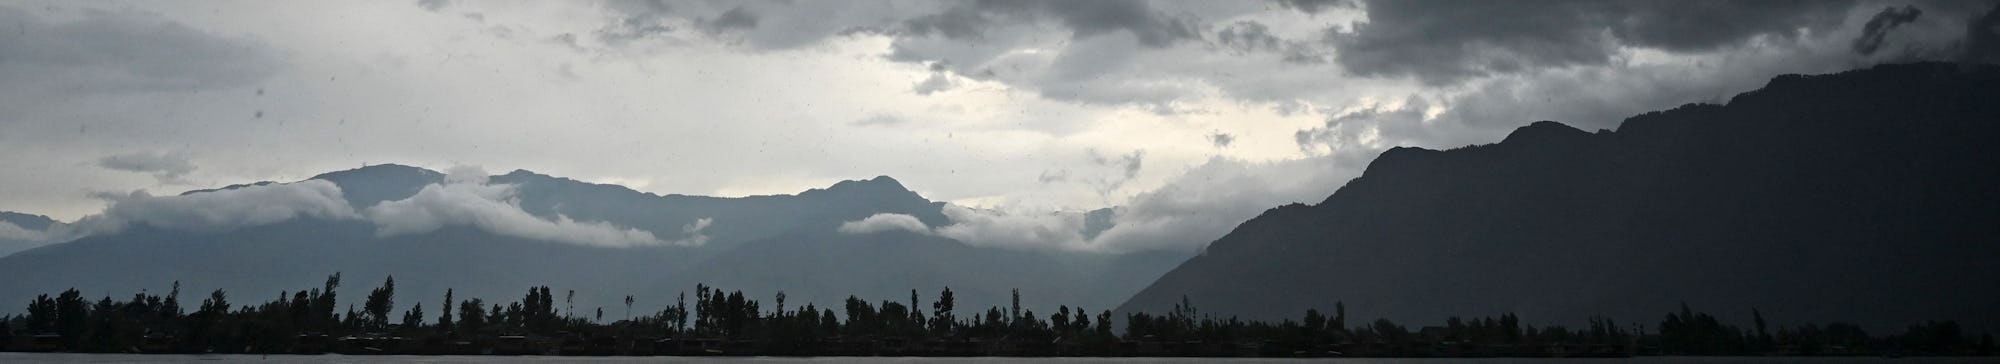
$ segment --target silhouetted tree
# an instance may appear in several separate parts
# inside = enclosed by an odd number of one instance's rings
[[[387,324],[390,313],[393,309],[394,283],[393,276],[389,276],[382,286],[371,291],[363,306],[364,311],[372,318],[368,324],[370,329],[379,330]]]
[[[455,332],[454,329],[453,315],[452,311],[455,304],[453,296],[453,290],[448,288],[443,302],[440,309],[441,313],[437,320],[436,328],[438,332],[448,336]]]
[[[405,314],[402,321],[402,330],[405,332],[414,332],[423,327],[424,317],[421,301],[411,307]]]
[[[931,321],[931,331],[933,335],[942,337],[951,335],[955,329],[954,327],[956,320],[953,314],[955,307],[955,296],[953,291],[948,286],[941,291],[938,300],[933,303],[933,318]]]

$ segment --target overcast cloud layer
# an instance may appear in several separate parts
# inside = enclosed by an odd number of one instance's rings
[[[845,179],[890,174],[927,197],[953,202],[950,226],[924,226],[890,216],[857,221],[853,231],[912,230],[983,244],[1093,251],[1196,249],[1252,215],[1283,203],[1320,201],[1388,146],[1452,147],[1496,141],[1512,127],[1553,119],[1585,129],[1614,128],[1625,116],[1692,102],[1719,102],[1783,73],[1821,73],[1912,60],[1991,62],[1998,58],[1995,4],[1979,1],[1542,1],[1537,2],[1377,1],[628,1],[544,3],[428,0],[404,2],[178,1],[132,3],[5,1],[0,9],[0,147],[0,209],[50,215],[80,227],[86,214],[110,221],[133,209],[162,209],[169,198],[97,191],[185,190],[264,180],[289,181],[369,163],[516,168],[663,193],[736,196],[795,192]],[[343,217],[393,216],[382,234],[420,233],[456,221],[577,236],[591,245],[701,244],[702,223],[677,232],[650,232],[509,213],[507,187],[460,181],[430,187],[408,202],[342,210],[312,204],[325,193],[307,182],[277,187],[294,216]],[[257,222],[275,211],[198,215],[151,222],[203,229]],[[1085,211],[1116,206],[1111,229],[1091,232]]]

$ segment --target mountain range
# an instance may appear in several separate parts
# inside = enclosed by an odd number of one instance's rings
[[[846,181],[796,194],[730,198],[642,193],[617,185],[593,184],[520,170],[456,183],[448,173],[390,164],[327,173],[294,183],[263,182],[187,192],[175,197],[229,199],[271,206],[296,205],[297,196],[258,202],[248,199],[312,189],[314,181],[330,182],[358,218],[337,213],[305,214],[264,224],[218,228],[180,221],[199,218],[216,208],[183,207],[160,214],[195,215],[187,218],[125,218],[127,228],[0,256],[0,302],[26,302],[35,295],[79,287],[92,297],[167,290],[178,280],[189,295],[216,289],[257,298],[316,287],[330,274],[341,272],[343,297],[356,297],[396,276],[398,311],[415,303],[439,303],[448,287],[461,299],[480,297],[492,302],[518,299],[529,287],[547,285],[560,291],[575,290],[578,309],[602,307],[621,315],[624,295],[635,295],[635,314],[647,314],[669,305],[700,283],[761,296],[784,292],[792,305],[838,306],[849,294],[868,300],[905,300],[914,289],[926,298],[951,287],[961,307],[978,308],[1007,304],[1015,288],[1037,306],[1071,305],[1107,309],[1191,254],[1182,251],[1111,254],[1021,250],[974,246],[940,236],[898,230],[864,233],[840,233],[840,225],[879,214],[905,214],[930,227],[953,223],[940,211],[946,204],[925,199],[888,176]],[[605,230],[625,229],[607,241],[628,241],[631,232],[648,232],[659,244],[627,244],[519,231],[523,222],[586,237]],[[35,215],[1,215],[27,229],[43,230],[55,222]],[[521,220],[489,209],[524,211],[539,221]],[[395,226],[427,226],[408,233],[387,233]],[[164,203],[118,201],[122,205],[142,207]]]

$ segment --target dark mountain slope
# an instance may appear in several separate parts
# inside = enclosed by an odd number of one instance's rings
[[[1631,117],[1615,132],[1587,133],[1549,121],[1522,127],[1500,143],[1440,151],[1400,147],[1384,152],[1366,171],[1320,204],[1282,206],[1248,221],[1126,302],[1119,310],[1163,312],[1185,295],[1203,310],[1265,319],[1294,318],[1306,309],[1344,301],[1356,317],[1432,323],[1446,316],[1517,312],[1531,322],[1578,322],[1591,314],[1650,323],[1681,302],[1743,320],[1754,306],[1776,322],[1847,320],[1880,329],[1927,319],[1959,318],[1975,328],[2000,328],[2000,295],[1990,277],[2000,277],[2000,143],[2000,70],[1933,63],[1885,66],[1830,75],[1778,77],[1763,89],[1738,95],[1726,105],[1693,105]]]

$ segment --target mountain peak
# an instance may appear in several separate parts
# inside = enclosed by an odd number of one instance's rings
[[[1568,141],[1588,137],[1589,133],[1562,123],[1553,121],[1538,121],[1528,125],[1518,128],[1503,139],[1502,144],[1536,144]]]
[[[552,176],[531,171],[524,169],[516,169],[501,176],[516,177],[552,177]]]
[[[418,167],[391,163],[387,164],[366,165],[358,168],[324,173],[314,176],[309,179],[322,179],[337,182],[341,179],[349,177],[376,176],[429,176],[434,175],[441,176],[440,172]]]
[[[909,197],[921,199],[922,197],[911,191],[895,179],[887,176],[878,176],[869,179],[859,180],[843,180],[823,189],[814,189],[802,192],[800,196],[811,195],[869,196],[873,198],[890,197]]]
[[[908,191],[908,189],[897,180],[885,175],[863,180],[843,180],[832,185],[826,189],[830,191],[843,190],[886,191]]]

